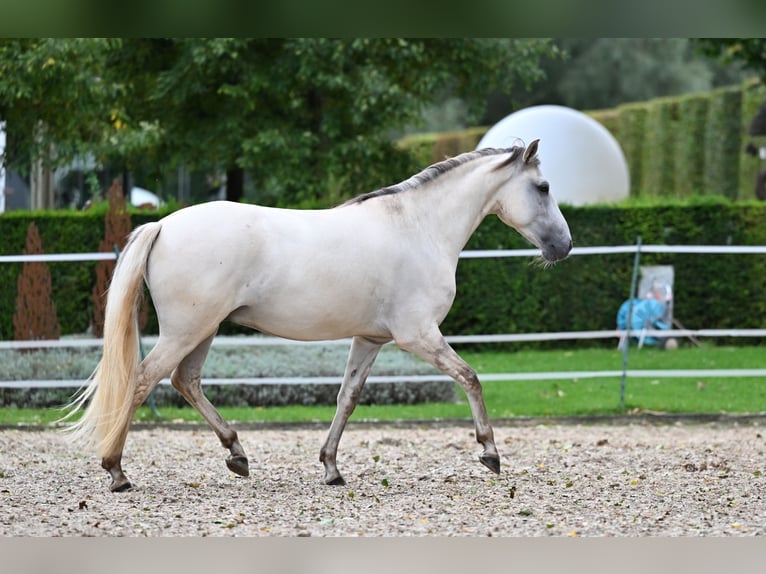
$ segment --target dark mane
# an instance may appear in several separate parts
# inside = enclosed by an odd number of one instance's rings
[[[509,159],[501,165],[505,166],[509,164],[521,155],[521,148],[514,147],[512,148],[484,148],[470,152],[467,152],[431,165],[419,173],[400,183],[360,195],[345,202],[341,206],[359,204],[371,199],[398,193],[419,187],[437,178],[443,174],[461,165],[483,156],[511,153]]]

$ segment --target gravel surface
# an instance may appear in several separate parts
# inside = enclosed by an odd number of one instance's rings
[[[224,467],[226,452],[208,428],[135,428],[129,435],[123,466],[136,487],[130,492],[113,494],[108,491],[108,477],[95,457],[80,452],[55,431],[0,430],[0,536],[469,536],[750,536],[766,534],[766,432],[764,420],[720,423],[524,424],[511,421],[496,423],[495,433],[502,460],[502,474],[496,477],[477,462],[480,451],[470,425],[455,423],[416,425],[350,424],[340,444],[339,467],[349,484],[342,487],[324,486],[318,454],[327,426],[245,428],[238,433],[250,457],[251,477],[239,479]]]

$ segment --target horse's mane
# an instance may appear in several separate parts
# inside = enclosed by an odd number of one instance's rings
[[[374,198],[395,194],[419,187],[437,178],[443,174],[461,165],[483,156],[505,154],[511,152],[511,157],[499,167],[510,164],[521,155],[522,148],[515,146],[511,148],[486,148],[464,153],[431,165],[408,179],[397,184],[360,195],[343,203],[340,207],[361,203]]]

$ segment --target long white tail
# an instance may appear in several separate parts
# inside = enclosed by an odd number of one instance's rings
[[[84,441],[102,457],[108,456],[120,451],[130,424],[133,411],[132,404],[136,382],[136,373],[140,358],[137,322],[138,309],[143,291],[143,283],[148,255],[161,228],[161,222],[152,222],[137,228],[132,234],[117,263],[109,288],[105,313],[102,359],[89,380],[89,384],[81,390],[67,407],[70,411],[63,419],[68,419],[87,403],[82,418],[65,428],[75,440]]]

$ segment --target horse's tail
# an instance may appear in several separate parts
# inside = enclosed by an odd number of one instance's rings
[[[161,228],[161,222],[152,222],[137,228],[132,234],[117,263],[109,288],[105,312],[102,359],[89,379],[89,384],[78,392],[66,408],[70,411],[63,419],[68,419],[88,402],[81,418],[67,427],[73,439],[83,441],[95,449],[99,456],[104,457],[119,453],[129,427],[136,381],[136,373],[140,358],[139,353],[138,310],[143,294],[143,284],[148,256]]]

